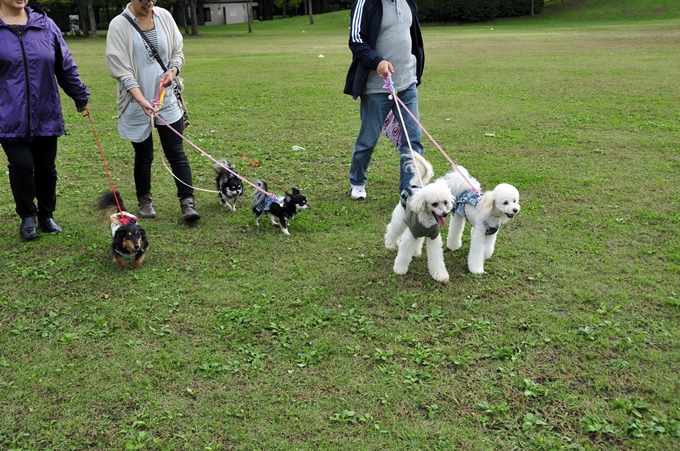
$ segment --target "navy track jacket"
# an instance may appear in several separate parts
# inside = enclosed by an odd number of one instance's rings
[[[377,66],[384,58],[374,51],[381,25],[383,12],[382,0],[355,0],[352,6],[350,30],[349,47],[353,54],[353,58],[347,75],[344,93],[356,98],[362,93],[371,70],[376,70]],[[412,45],[411,52],[416,58],[416,69],[417,85],[421,84],[421,77],[423,72],[425,59],[421,30],[417,17],[417,7],[416,0],[406,0],[412,12],[413,21],[410,30]]]

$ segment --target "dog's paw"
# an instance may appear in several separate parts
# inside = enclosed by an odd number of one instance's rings
[[[394,272],[399,275],[405,275],[408,271],[408,266],[403,267],[403,266],[395,264],[393,270],[394,268]]]
[[[396,248],[398,244],[398,241],[393,239],[390,239],[386,237],[385,240],[385,245],[386,249],[391,250]]]
[[[445,270],[443,271],[436,271],[431,273],[432,278],[438,282],[442,283],[446,283],[445,284],[449,282],[449,276],[448,272]]]
[[[469,272],[473,274],[484,274],[484,270],[482,266],[481,268],[475,267],[469,267]]]
[[[460,249],[462,246],[462,241],[458,240],[460,241],[447,241],[447,248],[452,251],[454,251]]]

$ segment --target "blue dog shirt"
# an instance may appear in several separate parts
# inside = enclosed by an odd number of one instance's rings
[[[270,210],[273,203],[277,203],[282,207],[285,197],[280,195],[275,195],[276,199],[269,196],[265,196],[264,202],[254,207],[259,213],[266,212]]]
[[[464,218],[466,218],[465,209],[466,204],[470,204],[476,208],[484,193],[477,193],[472,190],[467,190],[460,194],[456,199],[456,205],[455,207],[456,213],[460,215]],[[483,224],[486,230],[485,235],[493,235],[499,231],[500,226],[494,227],[490,226],[486,221],[483,221]]]

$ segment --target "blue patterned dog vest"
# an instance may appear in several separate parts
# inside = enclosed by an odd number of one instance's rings
[[[480,192],[479,194],[472,190],[467,190],[462,193],[456,197],[456,204],[455,209],[456,213],[460,215],[464,218],[466,218],[465,209],[466,204],[470,204],[476,208],[483,195],[484,194]],[[486,221],[483,221],[483,224],[486,230],[485,235],[493,235],[499,231],[500,226],[494,227],[490,226]]]
[[[280,195],[275,195],[276,199],[269,196],[265,196],[265,201],[261,204],[254,207],[260,213],[264,212],[268,212],[271,208],[272,204],[276,203],[282,206],[284,201],[285,197]]]

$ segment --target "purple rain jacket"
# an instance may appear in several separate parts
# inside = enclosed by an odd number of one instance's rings
[[[0,19],[0,140],[28,138],[35,136],[59,136],[65,133],[59,90],[56,83],[75,101],[76,108],[86,106],[91,93],[81,79],[77,67],[57,25],[42,11],[36,8],[27,7],[28,20],[21,38]]]

